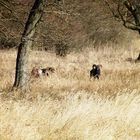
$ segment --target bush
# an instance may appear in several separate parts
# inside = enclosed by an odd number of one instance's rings
[[[63,57],[65,57],[69,52],[69,50],[68,45],[61,41],[56,44],[55,45],[55,51],[56,55]]]
[[[13,39],[10,39],[5,37],[1,37],[0,40],[0,49],[6,49],[15,48],[16,47],[18,43]]]

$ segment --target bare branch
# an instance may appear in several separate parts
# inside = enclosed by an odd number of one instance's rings
[[[124,1],[124,4],[129,11],[131,12],[135,12],[136,10],[136,9],[133,5],[132,6],[130,2],[126,1]]]
[[[0,5],[1,5],[7,9],[12,13],[12,8],[11,10],[9,6],[7,6],[7,5],[4,1],[0,1]]]
[[[115,9],[111,8],[111,7],[108,1],[106,0],[104,0],[105,3],[108,7],[113,16],[118,19],[123,22],[123,26],[129,29],[138,31],[140,30],[140,26],[138,23],[137,25],[137,21],[139,24],[136,13],[134,12],[136,12],[136,8],[127,0],[123,1],[125,2],[120,1],[118,2],[117,7],[117,13],[115,13]],[[135,23],[131,22],[128,18],[127,15],[127,11],[130,11],[131,14],[135,20]],[[124,5],[127,9],[126,13],[122,12],[125,11],[121,9],[121,4],[125,4]],[[129,17],[130,19],[130,16]]]
[[[122,13],[121,14],[120,8],[120,4],[118,4],[118,8],[117,9],[120,17],[123,23],[124,27],[125,27],[132,30],[140,30],[140,27],[138,26],[137,26],[131,22],[127,21]]]
[[[108,1],[106,0],[104,0],[105,4],[107,5],[113,16],[114,17],[118,19],[119,19],[118,15],[114,12],[114,9],[112,9]]]
[[[16,15],[12,7],[12,9],[11,10],[11,6],[14,7],[12,5],[9,0],[5,0],[9,3],[8,4],[3,1],[0,1],[0,5],[1,5],[11,12],[13,16],[14,17],[7,20],[11,20],[19,23],[23,26],[21,27],[24,27],[24,22],[23,24],[20,20],[19,22],[19,19]],[[7,19],[0,19],[1,20],[3,21]],[[10,6],[7,5],[10,4]]]

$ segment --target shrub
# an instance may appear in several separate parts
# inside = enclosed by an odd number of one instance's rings
[[[67,44],[61,41],[56,44],[55,45],[55,51],[56,55],[63,57],[65,57],[69,52],[69,48]]]
[[[0,40],[0,49],[6,49],[15,48],[17,45],[18,43],[14,40],[16,39],[10,39],[5,37],[1,37]]]

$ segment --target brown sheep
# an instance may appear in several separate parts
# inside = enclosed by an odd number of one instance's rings
[[[37,78],[41,76],[49,76],[50,74],[55,72],[55,69],[52,67],[41,68],[37,67],[33,67],[33,70],[32,68],[31,74],[32,76]]]

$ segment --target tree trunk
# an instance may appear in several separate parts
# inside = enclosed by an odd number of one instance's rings
[[[20,46],[19,44],[18,50],[16,62],[16,66],[15,81],[13,87],[23,90],[25,90],[27,89],[28,81],[29,80],[28,77],[28,60],[30,47],[32,46],[32,40],[35,33],[35,30],[37,25],[40,20],[43,13],[43,9],[45,0],[35,0],[34,4],[31,10],[27,21],[25,26],[24,31],[22,36]]]

